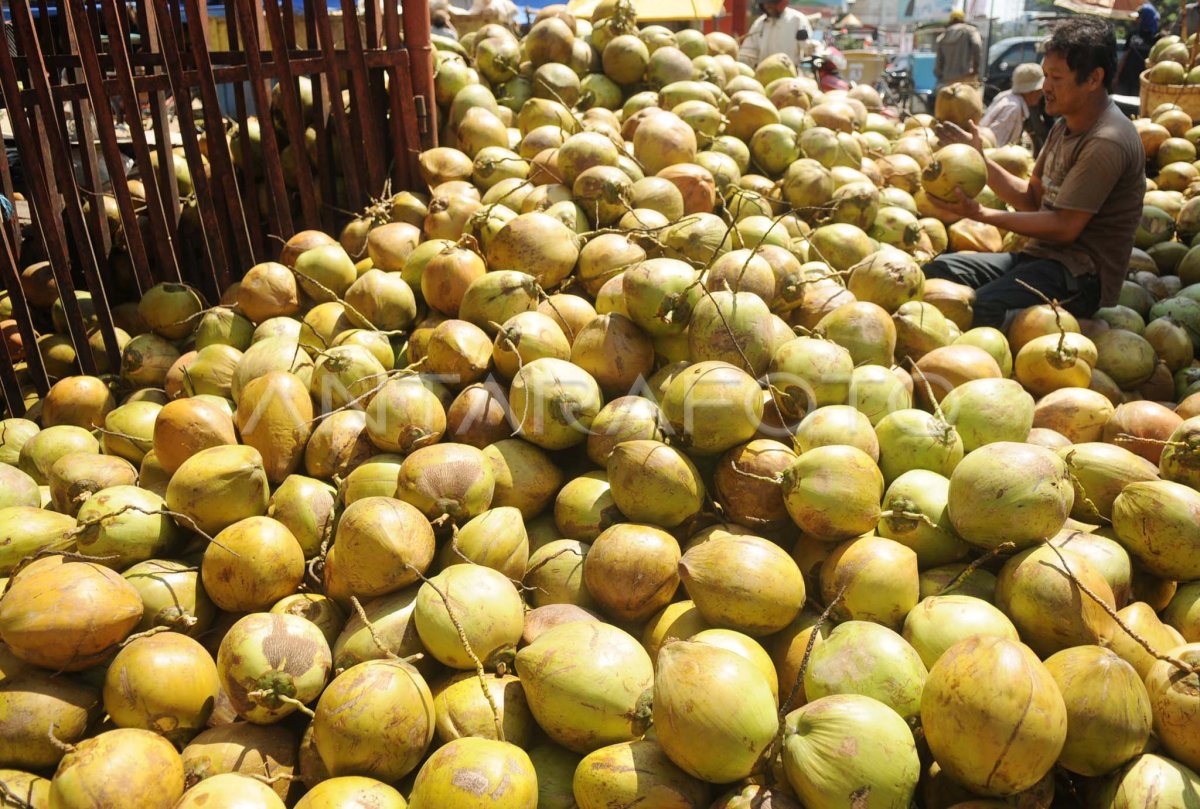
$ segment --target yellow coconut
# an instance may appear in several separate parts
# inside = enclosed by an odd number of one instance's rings
[[[679,584],[680,551],[677,541],[668,533],[654,526],[622,523],[605,530],[593,541],[583,573],[585,586],[606,612],[619,622],[637,624],[644,621],[671,601]]]
[[[1152,607],[1144,602],[1138,601],[1127,606],[1117,613],[1126,626],[1145,640],[1156,650],[1164,650],[1183,645],[1186,641],[1176,630],[1162,622]],[[1114,633],[1109,647],[1124,660],[1132,665],[1142,679],[1146,678],[1156,659],[1128,634],[1120,629]]]
[[[251,381],[242,388],[236,413],[236,424],[243,443],[257,449],[263,458],[264,471],[272,484],[278,484],[299,467],[312,429],[313,409],[307,386],[293,374],[285,371],[273,371]]]
[[[117,729],[105,732],[79,743],[60,763],[51,782],[49,806],[59,809],[92,809],[127,805],[131,796],[136,795],[139,809],[173,809],[184,791],[184,776],[181,756],[167,740],[155,733],[138,729]]]
[[[120,651],[109,666],[104,681],[104,709],[117,727],[138,728],[153,731],[180,745],[205,727],[216,701],[219,687],[216,667],[211,656],[197,641],[177,633],[167,632],[136,639]]]
[[[728,650],[700,642],[676,641],[663,647],[658,657],[654,687],[654,725],[658,742],[673,762],[693,777],[714,783],[728,783],[748,776],[757,764],[759,758],[778,730],[775,702],[767,680],[749,660]]]
[[[1009,639],[992,636],[976,636],[964,640],[949,649],[931,669],[922,695],[921,720],[930,749],[942,769],[954,780],[980,795],[1001,797],[1016,794],[1036,784],[1051,769],[1063,749],[1067,732],[1067,711],[1052,675],[1028,647]]]
[[[538,809],[538,788],[536,772],[527,754],[514,744],[488,739],[465,737],[450,742],[433,753],[417,773],[409,800],[409,809],[440,809],[451,806],[466,809]]]
[[[11,582],[0,604],[0,637],[17,658],[56,671],[80,671],[107,660],[142,618],[143,605],[136,590],[115,572],[98,565],[75,561],[27,568]]]
[[[1084,645],[1061,651],[1048,658],[1045,663],[1064,700],[1067,714],[1067,738],[1058,762],[1066,769],[1084,776],[1102,775],[1115,769],[1141,753],[1149,740],[1152,724],[1151,706],[1145,686],[1134,668],[1111,651],[1098,646]]]
[[[655,740],[643,739],[603,747],[585,756],[576,769],[573,781],[573,792],[579,809],[606,809],[613,806],[707,806],[710,799],[710,789],[708,785],[684,772],[670,760]]]
[[[370,807],[374,809],[405,809],[408,805],[401,794],[394,788],[378,780],[359,776],[345,776],[324,780],[316,785],[295,805],[295,809],[343,809],[347,807],[360,806]]]
[[[773,543],[755,536],[730,536],[711,539],[689,549],[680,562],[680,574],[684,585],[700,613],[710,624],[733,629],[755,636],[771,634],[781,629],[794,619],[805,601],[805,585],[799,569],[787,553]]]
[[[512,579],[519,579],[524,575],[529,557],[529,540],[521,512],[511,506],[490,509],[473,518],[460,528],[443,547],[439,557],[443,567],[460,564],[476,564],[491,568]]]
[[[0,738],[0,759],[6,766],[35,770],[53,768],[63,758],[63,749],[51,742],[50,735],[64,744],[75,744],[85,737],[91,724],[100,714],[101,705],[97,689],[66,677],[56,677],[31,667],[24,672],[0,681],[0,719],[4,724],[5,732]]]
[[[586,753],[605,745],[637,738],[645,732],[650,718],[649,704],[654,676],[652,664],[644,649],[630,636],[613,626],[601,623],[577,622],[562,625],[546,632],[518,652],[515,664],[533,714],[539,725],[555,742],[575,752]]]
[[[199,809],[210,806],[243,807],[257,809],[284,809],[285,805],[270,786],[255,778],[235,773],[223,773],[204,780],[186,791],[175,806],[175,809]]]
[[[348,588],[360,598],[386,594],[416,582],[433,561],[435,547],[433,530],[428,520],[412,505],[389,497],[368,497],[350,504],[342,514],[337,527],[334,545],[338,552],[339,565],[345,574]]]
[[[642,643],[652,661],[656,661],[660,650],[665,643],[671,640],[685,640],[712,627],[703,617],[693,601],[685,600],[671,603],[661,610],[647,622],[642,635]]]
[[[295,733],[284,725],[258,725],[247,722],[235,722],[208,729],[191,739],[182,751],[186,782],[192,785],[207,778],[223,773],[237,773],[265,779],[278,779],[272,786],[278,797],[286,799],[292,785],[290,776],[294,773],[297,762],[297,739]]]
[[[279,521],[263,516],[245,518],[221,530],[205,550],[201,570],[205,590],[219,608],[232,612],[266,611],[278,600],[294,592],[304,577],[304,554],[294,536]]]
[[[165,498],[168,508],[180,515],[175,518],[184,528],[201,530],[212,536],[241,519],[265,514],[268,503],[268,483],[260,454],[255,448],[244,446],[220,446],[203,450],[184,461],[171,477],[166,489]]]
[[[432,697],[423,678],[413,667],[399,660],[376,660],[359,664],[338,675],[323,692],[317,704],[313,724],[313,740],[321,761],[332,776],[364,774],[386,782],[395,782],[411,772],[421,760],[434,737],[435,713]],[[382,716],[392,717],[391,721],[380,722]]]
[[[518,678],[512,675],[487,675],[482,684],[474,671],[455,674],[435,687],[433,691],[436,714],[436,734],[442,744],[466,736],[494,739],[498,738],[493,703],[499,716],[504,739],[522,748],[527,747],[534,737],[536,726]],[[484,684],[491,699],[485,695]]]
[[[336,491],[331,485],[310,477],[294,474],[289,476],[273,491],[266,515],[280,522],[290,531],[300,544],[306,558],[312,558],[319,553],[323,542],[332,536]]]
[[[829,604],[841,592],[843,596],[833,613],[841,619],[875,621],[898,632],[906,615],[917,603],[919,596],[919,578],[916,553],[900,543],[878,537],[870,536],[846,542],[838,546],[822,564],[820,570],[821,597]]]
[[[41,420],[44,427],[60,425],[72,425],[88,429],[94,429],[103,425],[107,414],[117,406],[111,391],[105,382],[97,377],[83,376],[73,376],[56,382],[43,399]]]
[[[1200,700],[1196,699],[1200,691],[1200,675],[1197,668],[1200,664],[1200,643],[1190,643],[1169,650],[1170,657],[1191,667],[1192,671],[1185,675],[1174,662],[1159,660],[1152,667],[1145,680],[1154,719],[1154,730],[1164,749],[1177,762],[1193,769],[1200,769]]]

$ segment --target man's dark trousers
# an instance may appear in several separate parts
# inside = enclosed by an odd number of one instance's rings
[[[924,272],[927,279],[940,278],[966,285],[976,290],[973,325],[1002,328],[1008,311],[1022,309],[1045,302],[1038,295],[1017,281],[1021,281],[1038,290],[1049,299],[1058,301],[1064,309],[1077,317],[1090,317],[1099,305],[1100,283],[1096,275],[1073,276],[1061,262],[1022,253],[955,253],[941,256],[925,265]]]

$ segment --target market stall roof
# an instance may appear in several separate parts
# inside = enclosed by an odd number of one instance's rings
[[[852,13],[849,13],[834,25],[835,28],[862,28],[863,25],[860,19]]]
[[[721,15],[724,9],[724,0],[633,0],[638,22],[653,22],[709,19]],[[568,10],[578,18],[589,19],[600,0],[569,0]]]
[[[1136,18],[1138,9],[1142,4],[1144,0],[1055,0],[1054,5],[1074,12],[1095,15],[1115,19],[1123,20]]]

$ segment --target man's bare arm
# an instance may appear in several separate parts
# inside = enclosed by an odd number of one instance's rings
[[[1026,211],[1001,211],[982,206],[975,200],[968,197],[959,190],[955,202],[941,202],[934,199],[934,204],[950,214],[992,225],[1024,236],[1052,242],[1068,243],[1076,240],[1093,216],[1091,212],[1069,209]]]

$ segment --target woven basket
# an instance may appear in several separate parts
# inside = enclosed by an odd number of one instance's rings
[[[1140,94],[1141,116],[1148,116],[1159,104],[1170,103],[1176,104],[1191,116],[1193,122],[1200,121],[1200,85],[1172,85],[1154,84],[1147,80],[1148,70],[1140,75]]]

